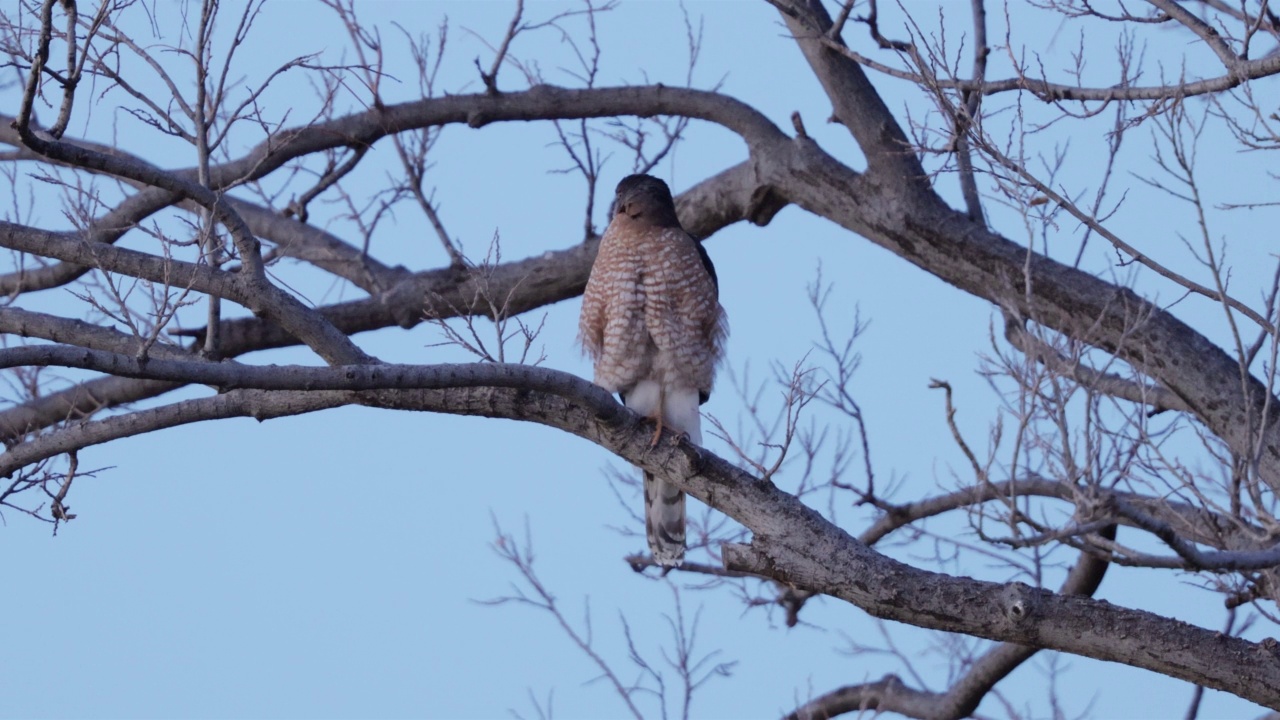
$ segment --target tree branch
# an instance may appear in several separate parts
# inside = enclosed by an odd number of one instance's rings
[[[895,675],[889,675],[876,682],[843,687],[814,699],[787,716],[785,720],[822,720],[850,712],[867,710],[888,711],[923,720],[956,720],[972,715],[990,690],[1000,681],[1037,652],[1040,648],[1010,643],[1004,643],[992,648],[981,657],[943,694],[909,688]],[[1060,589],[1061,594],[1091,597],[1099,587],[1110,563],[1082,552]],[[1115,539],[1115,527],[1111,526],[1103,535]]]
[[[925,173],[906,134],[869,81],[859,64],[832,50],[831,46],[841,47],[844,41],[832,35],[833,23],[820,0],[769,0],[778,9],[833,106],[835,118],[849,129],[867,159],[869,173],[876,174],[882,181],[924,187]]]
[[[441,318],[451,317],[460,308],[470,307],[477,290],[473,274],[457,267],[413,273],[392,271],[400,279],[369,298],[322,307],[318,311],[339,330],[349,335],[394,326],[410,328],[423,321],[424,297],[436,298]],[[582,294],[596,253],[596,241],[489,268],[484,280],[491,295],[506,298],[508,311],[512,316]],[[677,199],[681,223],[696,237],[707,237],[726,226],[744,219],[765,223],[786,203],[759,183],[751,163],[745,161],[690,188]],[[99,410],[152,397],[178,387],[170,383],[104,377],[0,412],[0,441],[6,442],[69,417],[82,417]],[[221,328],[222,357],[233,357],[252,351],[296,345],[298,340],[274,324],[257,318],[223,321]],[[204,335],[197,331],[194,336],[198,345]],[[209,282],[222,276],[210,273]]]

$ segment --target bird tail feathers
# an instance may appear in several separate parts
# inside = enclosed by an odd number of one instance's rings
[[[645,519],[647,540],[655,562],[664,567],[681,565],[685,551],[686,529],[686,494],[664,478],[645,472],[644,479]],[[702,445],[698,390],[690,388],[669,388],[664,392],[657,382],[645,379],[627,394],[626,405],[636,412],[655,419],[660,411],[664,426],[674,431],[685,433],[693,444]]]
[[[665,567],[677,566],[682,563],[685,551],[686,523],[686,494],[668,481],[651,473],[644,472],[645,517],[646,536],[654,561],[659,565]]]

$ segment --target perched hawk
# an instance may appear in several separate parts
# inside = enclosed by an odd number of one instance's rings
[[[654,440],[655,445],[663,427],[686,434],[692,443],[702,445],[699,406],[708,399],[726,331],[713,264],[703,248],[680,226],[671,193],[664,181],[648,175],[631,175],[619,182],[609,225],[604,235],[585,290],[580,323],[581,342],[594,363],[595,383],[618,394],[627,407],[656,421]],[[646,535],[655,561],[664,566],[679,565],[685,552],[685,494],[675,486],[646,472],[644,476]]]

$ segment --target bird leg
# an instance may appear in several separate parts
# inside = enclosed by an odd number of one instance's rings
[[[665,387],[659,385],[659,396],[655,416],[656,428],[650,443],[651,448],[656,447],[659,442],[664,427],[663,418],[663,408],[665,400]]]

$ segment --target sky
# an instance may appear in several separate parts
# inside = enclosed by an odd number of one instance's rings
[[[729,591],[698,592],[698,578],[638,576],[622,559],[644,546],[633,516],[641,498],[615,495],[606,472],[631,470],[597,446],[547,427],[505,421],[346,408],[262,423],[246,419],[186,426],[85,450],[79,463],[102,471],[77,482],[69,499],[77,518],[51,537],[48,526],[6,512],[0,532],[8,557],[3,609],[10,620],[0,650],[0,716],[9,717],[538,717],[535,702],[566,718],[621,717],[626,710],[599,671],[546,612],[523,604],[485,604],[525,585],[492,548],[500,532],[531,539],[538,576],[573,624],[624,679],[639,677],[625,645],[623,618],[641,655],[662,668],[678,598],[685,623],[697,618],[696,649],[732,666],[730,676],[713,678],[694,696],[693,717],[734,718],[778,716],[819,693],[905,671],[888,653],[844,653],[850,645],[883,646],[891,638],[935,691],[945,687],[948,651],[928,648],[937,635],[879,623],[858,609],[829,599],[805,606],[799,627],[786,628],[780,612],[747,608]],[[934,377],[953,383],[961,427],[979,445],[998,412],[999,398],[978,371],[1000,330],[998,312],[865,241],[792,207],[764,227],[736,224],[707,241],[732,329],[718,391],[703,411],[736,428],[747,403],[734,393],[731,376],[763,379],[775,363],[788,367],[810,355],[818,326],[805,290],[819,272],[832,284],[828,320],[839,333],[867,320],[853,392],[865,410],[876,477],[898,483],[900,500],[953,488],[966,465],[947,428]],[[474,258],[500,235],[504,260],[522,258],[581,242],[584,183],[572,174],[548,124],[445,128],[431,168],[446,225]],[[683,5],[704,33],[693,85],[738,96],[785,128],[796,111],[821,146],[858,169],[862,161],[850,138],[826,120],[831,106],[772,10],[764,2],[691,0]],[[1041,653],[1000,686],[1012,708],[1031,717],[1050,715],[1046,676],[1056,661],[1058,704],[1069,717],[1165,717],[1183,714],[1192,689],[1187,684],[1117,664]],[[451,93],[481,90],[473,58],[486,68],[510,18],[511,2],[364,2],[360,18],[381,28],[388,50],[388,101],[413,100],[418,92],[396,24],[432,34],[446,16],[450,30],[438,86]],[[635,1],[600,16],[601,84],[684,83],[688,59],[680,4]],[[291,56],[318,51],[327,62],[352,61],[348,40],[332,12],[316,3],[277,2],[266,5],[237,60],[239,74],[252,80]],[[1131,569],[1109,574],[1097,597],[1217,628],[1224,619],[1220,598],[1186,577]],[[1178,267],[1187,267],[1193,215],[1135,181],[1113,228]],[[192,166],[192,149],[159,140],[115,105],[125,99],[96,87],[93,102],[81,102],[68,134],[118,144],[167,167]],[[718,128],[694,122],[684,143],[655,170],[677,192],[745,158],[743,142]],[[1229,242],[1240,296],[1252,302],[1275,260],[1255,238],[1274,219],[1262,212],[1213,214],[1213,236]],[[1057,181],[1081,191],[1097,186],[1107,117],[1034,132],[1036,147],[1070,149]],[[406,206],[378,230],[373,255],[415,270],[440,266],[447,260],[422,219]],[[466,360],[429,325],[360,335],[360,346],[387,362],[425,363]],[[1077,46],[1077,30],[1013,5],[990,12],[1002,38],[1006,13],[1028,46],[1060,70]],[[580,300],[572,299],[533,313],[549,367],[591,377],[574,339]],[[519,38],[512,55],[538,63],[549,82],[572,85],[572,47],[550,28]],[[1140,274],[1139,287],[1221,344],[1221,312]],[[303,121],[315,101],[301,74],[286,77],[263,96],[264,111],[288,125]],[[1265,165],[1205,138],[1205,187],[1220,189]],[[917,15],[923,32],[963,32],[968,4],[956,1]],[[1211,58],[1171,31],[1158,31],[1150,50],[1201,68]],[[1243,717],[1262,712],[1237,698],[1209,691],[1203,717]],[[904,84],[875,80],[899,118],[927,108]],[[360,295],[301,274],[297,287],[310,302],[325,303]],[[594,221],[602,229],[610,187],[631,168],[621,152],[607,163]],[[351,182],[378,183],[395,157],[384,141]],[[1092,43],[1085,76],[1102,82],[1115,74],[1112,50]],[[1028,241],[1018,216],[992,203],[992,225],[1019,243]],[[1151,172],[1151,150],[1133,137],[1123,156],[1138,175]],[[315,222],[351,238],[338,206],[321,202]],[[316,362],[305,351],[289,350],[250,354],[251,362]],[[1073,249],[1080,228],[1063,217],[1046,240]],[[67,308],[75,299],[54,290],[21,305],[33,309]],[[41,200],[34,218],[55,228],[62,222],[57,202]],[[971,560],[960,573],[1003,580],[1002,569]],[[178,27],[175,5],[158,11],[155,27]],[[885,10],[882,29],[905,36],[897,11]],[[1094,266],[1126,276],[1095,244]],[[562,4],[534,2],[529,17],[550,17]],[[518,90],[524,79],[507,66],[499,87]],[[1007,708],[989,697],[979,714],[1003,718]],[[911,549],[885,549],[909,563],[926,565]],[[639,700],[647,718],[664,714],[652,697]],[[954,177],[939,187],[959,207]],[[929,526],[940,533],[963,529],[964,521]],[[762,404],[776,410],[779,393],[770,388]],[[128,22],[150,26],[135,8]],[[815,409],[822,424],[843,421]]]

